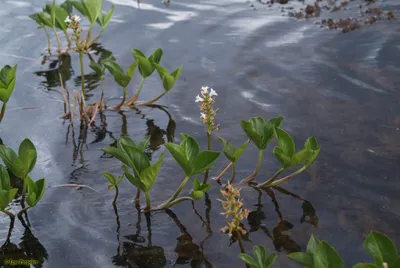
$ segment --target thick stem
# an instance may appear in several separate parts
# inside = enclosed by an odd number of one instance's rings
[[[278,170],[270,179],[263,183],[258,185],[258,187],[266,187],[272,183],[272,182],[286,169],[282,168]]]
[[[45,32],[47,38],[48,44],[48,53],[51,54],[51,46],[49,34],[45,26],[43,28]]]
[[[150,105],[157,101],[167,93],[169,91],[166,91],[157,97],[149,101],[138,104],[135,106],[143,106]]]
[[[24,209],[25,207],[25,202],[27,187],[27,178],[24,178],[23,181],[23,188],[22,192],[21,205]]]
[[[233,164],[233,162],[230,162],[224,170],[217,176],[216,180],[219,181],[220,181],[222,177]]]
[[[57,40],[58,50],[57,48],[58,53],[61,53],[61,42],[59,36],[55,27],[53,27],[53,30],[55,34]]]
[[[305,170],[307,168],[304,166],[295,172],[281,179],[277,180],[273,182],[269,185],[267,186],[276,186],[286,181],[287,181],[293,177],[299,174]]]
[[[168,205],[170,203],[176,199],[188,181],[190,177],[191,176],[186,176],[178,188],[172,196],[165,202],[159,206],[158,205],[158,209],[165,209]]]
[[[12,221],[15,217],[15,215],[11,212],[7,210],[3,209],[5,210],[0,210],[2,212],[8,215]]]
[[[149,211],[151,210],[151,206],[150,197],[148,192],[145,192],[146,206],[145,211]]]
[[[162,207],[158,207],[152,210],[154,211],[158,210],[167,209],[175,205],[180,202],[187,200],[193,201],[195,200],[191,197],[186,196],[182,197],[176,199]]]
[[[233,168],[232,177],[230,181],[228,182],[231,184],[232,184],[235,178],[236,174],[236,164],[234,161],[233,166]]]
[[[247,183],[253,181],[258,173],[259,169],[260,169],[262,160],[263,150],[259,150],[257,165],[253,173],[249,176],[241,181],[243,183]]]
[[[115,206],[119,193],[119,190],[117,185],[115,185],[115,189],[116,191],[114,199],[112,203],[113,206]]]
[[[5,114],[6,106],[6,102],[3,102],[3,103],[0,113],[0,123],[1,123],[3,118]]]

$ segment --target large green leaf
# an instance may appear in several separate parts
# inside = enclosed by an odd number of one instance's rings
[[[14,90],[16,82],[16,75],[17,65],[16,65],[12,67],[8,65],[5,65],[0,71],[0,100],[6,104],[9,100]]]
[[[222,142],[223,146],[223,151],[225,155],[231,162],[235,162],[235,158],[234,156],[237,149],[236,148],[234,145],[225,139],[221,137],[218,137],[218,139]]]
[[[30,150],[34,152],[32,156],[32,159],[30,159],[30,164],[28,173],[31,172],[35,165],[37,160],[37,152],[35,147],[33,143],[28,139],[24,139],[20,144],[18,152],[19,156],[21,156],[25,154]]]
[[[373,258],[377,266],[381,267],[385,261],[391,268],[391,264],[395,262],[398,256],[397,248],[395,246],[392,240],[391,240],[386,236],[378,232],[372,231],[366,238],[363,244],[364,247]]]
[[[25,179],[27,184],[27,191],[28,189],[26,201],[29,206],[32,207],[36,204],[37,190],[37,188],[35,183],[28,175]]]
[[[128,75],[121,73],[115,73],[114,75],[114,79],[116,83],[117,83],[122,87],[124,88],[128,86],[131,80],[131,77]]]
[[[181,134],[182,140],[180,146],[184,149],[186,157],[191,165],[193,165],[200,151],[200,148],[199,143],[191,136],[183,133]]]
[[[2,145],[0,145],[0,156],[7,167],[8,169],[12,171],[13,167],[13,162],[17,159],[18,155],[9,147]]]
[[[124,72],[120,65],[116,62],[112,60],[102,60],[100,63],[104,65],[114,77],[116,73],[124,74]]]
[[[15,197],[18,191],[18,188],[13,188],[8,191],[9,195],[9,203],[13,202],[12,201]]]
[[[313,154],[310,158],[305,161],[305,166],[307,167],[311,165],[314,162],[320,151],[320,147],[315,137],[309,137],[306,141],[304,147],[306,150],[314,152],[313,153]]]
[[[29,18],[33,19],[40,27],[45,27],[45,23],[42,20],[39,15],[39,13],[36,13],[29,15]]]
[[[161,48],[157,48],[153,53],[153,54],[150,55],[149,60],[154,63],[159,64],[162,58],[163,54],[163,52]]]
[[[191,175],[195,175],[212,167],[220,155],[221,154],[220,152],[208,151],[203,151],[198,154],[198,155],[193,165],[193,169],[191,173]]]
[[[150,76],[153,72],[155,67],[154,66],[152,62],[147,59],[147,58],[134,53],[134,56],[137,62],[138,62],[139,70],[139,71],[143,78],[146,78]]]
[[[238,148],[236,150],[233,156],[233,157],[236,163],[237,159],[238,160],[245,150],[250,142],[250,140],[248,140]]]
[[[13,163],[12,169],[12,173],[16,176],[22,179],[24,179],[28,174],[31,170],[31,167],[34,166],[33,160],[34,161],[35,159],[36,151],[32,150],[28,150],[23,153],[23,154],[18,156]]]
[[[266,267],[268,265],[265,263],[267,258],[267,254],[266,250],[263,246],[259,245],[253,247],[253,254],[255,258],[259,265],[259,267]]]
[[[138,64],[137,60],[136,62],[135,62],[129,66],[127,71],[127,75],[132,79],[132,77],[133,77]]]
[[[265,121],[263,118],[259,117],[254,117],[248,120],[249,121],[242,120],[240,124],[246,134],[251,141],[261,150],[266,149],[262,147],[265,145],[264,144],[263,141],[264,129]]]
[[[291,158],[286,155],[281,147],[274,147],[273,149],[273,153],[280,163],[281,163],[282,167],[286,168],[290,166],[291,162]]]
[[[132,175],[129,171],[127,166],[123,165],[122,168],[123,168],[125,177],[131,182],[134,186],[143,191],[145,191],[146,188],[144,184],[140,181],[139,177],[135,176]]]
[[[78,10],[83,16],[88,17],[88,15],[83,4],[81,3],[83,2],[77,1],[70,1],[74,8]]]
[[[66,11],[68,15],[71,15],[72,13],[73,6],[70,0],[67,0],[63,2],[60,6],[62,8]]]
[[[41,200],[44,194],[45,190],[45,180],[46,179],[42,178],[40,179],[35,182],[37,191],[36,190],[37,196],[35,205]]]
[[[143,183],[145,187],[144,191],[146,192],[150,191],[150,190],[154,183],[157,177],[164,158],[164,153],[162,153],[160,159],[154,164],[148,167],[141,172],[140,177],[141,182]]]
[[[146,136],[142,138],[137,144],[137,148],[141,150],[143,152],[144,152],[148,145],[150,141],[150,136]]]
[[[315,236],[313,235],[315,234],[311,234],[311,236],[307,245],[306,252],[308,254],[313,254],[321,241]]]
[[[281,148],[283,153],[290,158],[294,155],[295,149],[295,145],[294,141],[290,135],[285,131],[282,129],[278,127],[274,127],[275,134],[280,148]]]
[[[120,148],[122,147],[120,146],[127,145],[133,147],[137,147],[137,144],[129,137],[124,135],[124,136],[119,137],[117,141],[117,147]]]
[[[39,17],[45,25],[49,27],[53,27],[52,22],[52,18],[50,14],[46,12],[42,11],[43,12],[39,12],[38,15]]]
[[[104,75],[104,70],[102,65],[96,62],[92,61],[90,61],[89,67],[95,71],[97,75],[97,76],[102,77],[100,76]]]
[[[141,150],[136,147],[130,146],[125,144],[121,144],[121,148],[129,158],[133,166],[131,164],[130,167],[134,170],[135,170],[135,176],[141,177],[140,176],[140,175],[144,169],[148,168],[150,166],[150,162],[148,157]],[[138,174],[136,174],[137,170]]]
[[[122,149],[109,146],[102,148],[101,150],[111,155],[119,160],[126,165],[131,166],[133,165],[133,163],[128,156]]]
[[[313,261],[312,256],[313,255],[302,252],[296,252],[288,254],[288,257],[294,261],[305,266],[306,267],[313,267]]]
[[[180,166],[184,172],[186,176],[190,176],[191,175],[192,167],[188,159],[187,159],[185,150],[179,145],[171,143],[165,143],[164,145],[176,161]]]
[[[85,7],[85,11],[88,18],[91,24],[94,24],[102,10],[102,8],[103,0],[82,0],[83,6]]]
[[[313,257],[314,267],[323,268],[345,268],[344,263],[342,259],[338,254],[335,249],[326,242],[325,241],[321,241],[318,245],[314,252]]]
[[[162,81],[164,89],[167,91],[171,90],[179,77],[181,73],[183,66],[182,66],[174,71],[170,74],[166,68],[158,64],[154,63],[156,69]]]
[[[251,256],[245,253],[240,253],[239,258],[249,265],[252,268],[264,268],[257,265],[257,264]]]
[[[9,204],[9,192],[5,190],[0,189],[0,210],[2,210],[6,209]]]
[[[50,16],[51,14],[52,27],[55,27],[56,25],[56,2],[57,1],[53,0],[51,7],[51,11]]]
[[[10,178],[6,168],[2,165],[0,165],[0,189],[3,190],[7,191],[10,190]]]
[[[98,17],[97,20],[97,21],[100,25],[102,28],[103,31],[107,26],[111,18],[114,11],[114,5],[112,5],[111,9],[105,14],[104,14],[101,12]]]
[[[55,12],[56,20],[57,22],[59,27],[64,31],[66,31],[68,27],[68,26],[65,22],[65,20],[69,15],[67,11],[61,7],[57,6],[55,8]]]

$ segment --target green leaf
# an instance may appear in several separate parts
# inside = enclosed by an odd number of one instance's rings
[[[93,24],[96,22],[97,18],[101,12],[102,8],[103,0],[82,0],[83,5],[85,9],[86,14],[91,24]]]
[[[33,143],[28,139],[24,139],[20,144],[18,152],[19,156],[21,156],[28,152],[30,150],[34,152],[32,156],[32,160],[31,158],[29,162],[32,164],[30,164],[28,173],[32,171],[36,163],[37,159],[37,152],[35,147]]]
[[[191,136],[183,133],[181,134],[182,140],[182,141],[180,145],[183,149],[185,152],[186,157],[190,164],[193,165],[196,160],[196,159],[199,154],[200,148],[199,143]]]
[[[18,188],[12,188],[14,189],[10,189],[8,192],[9,196],[9,203],[12,202],[12,201],[15,197],[18,191]]]
[[[115,186],[113,185],[108,185],[107,189],[108,187],[108,190],[111,190],[115,188]]]
[[[114,6],[113,4],[111,8],[106,14],[100,13],[97,19],[97,21],[100,25],[102,28],[103,31],[107,26],[113,14],[114,10]]]
[[[378,265],[367,263],[361,263],[354,265],[353,268],[381,268],[377,266]],[[396,268],[395,266],[394,268]]]
[[[0,156],[2,159],[4,163],[11,172],[13,167],[13,162],[17,159],[18,155],[9,147],[2,145],[0,145]]]
[[[193,182],[193,188],[196,192],[197,191],[201,189],[201,183],[197,177],[196,176]]]
[[[290,158],[294,155],[295,149],[295,145],[294,141],[290,135],[285,131],[280,128],[276,127],[274,127],[275,135],[277,139],[279,146],[282,150],[282,151],[285,155],[286,156]]]
[[[159,64],[162,58],[163,54],[163,52],[161,48],[157,48],[153,53],[153,54],[150,55],[149,60],[154,63]]]
[[[318,245],[314,252],[313,257],[314,267],[323,268],[345,268],[344,263],[342,259],[338,254],[335,249],[326,242],[325,241],[321,241]]]
[[[314,267],[313,261],[312,254],[308,254],[303,252],[294,252],[296,253],[292,253],[288,254],[288,257],[294,261],[303,265],[307,267]]]
[[[51,13],[52,27],[55,27],[56,25],[56,2],[57,1],[53,0],[51,7]]]
[[[44,194],[45,190],[45,180],[46,179],[42,178],[40,179],[35,182],[37,191],[36,192],[37,198],[36,196],[36,201],[35,205],[41,200]]]
[[[306,169],[308,167],[314,162],[320,151],[320,147],[315,137],[309,137],[306,141],[304,147],[307,150],[313,152],[313,153],[305,162]]]
[[[2,165],[0,165],[0,190],[10,191],[10,178],[6,168]]]
[[[103,66],[100,64],[93,61],[90,61],[89,67],[95,71],[97,75],[97,76],[101,77],[100,76],[104,75],[104,73]]]
[[[124,135],[124,136],[119,137],[117,141],[117,147],[120,148],[124,145],[130,146],[133,147],[137,147],[137,144],[129,137]]]
[[[131,80],[132,79],[128,76],[130,75],[126,75],[122,73],[116,73],[114,76],[115,83],[116,81],[120,86],[124,88],[128,86]]]
[[[32,207],[34,206],[36,202],[36,198],[37,188],[35,183],[28,175],[25,179],[27,183],[27,188],[28,192],[27,194],[27,198],[26,200],[29,206]]]
[[[211,185],[209,184],[202,184],[200,188],[200,190],[204,192],[205,193],[206,193],[211,189]]]
[[[166,68],[160,65],[155,63],[155,67],[162,81],[164,89],[167,91],[171,90],[179,77],[182,70],[183,66],[182,66],[174,71],[170,74]]]
[[[306,252],[308,254],[314,254],[315,250],[318,246],[321,241],[315,236],[313,235],[315,234],[311,234],[311,236],[307,245]]]
[[[192,198],[195,200],[199,200],[204,196],[204,192],[203,191],[193,190],[192,193]]]
[[[192,167],[188,159],[187,160],[185,149],[180,146],[176,144],[170,143],[165,143],[164,145],[176,161],[180,166],[185,173],[186,176],[190,176],[191,175]]]
[[[81,2],[77,1],[70,1],[74,8],[78,10],[83,16],[88,17],[88,15],[83,4]]]
[[[60,28],[64,31],[66,31],[68,27],[68,26],[65,22],[65,20],[69,15],[67,11],[61,7],[57,6],[55,8],[55,14],[57,22]]]
[[[131,65],[128,68],[127,73],[130,78],[132,78],[133,77],[138,64],[137,61],[135,62]]]
[[[223,146],[223,151],[225,155],[231,162],[235,162],[235,158],[234,156],[237,149],[236,148],[233,144],[226,140],[221,137],[218,137],[218,139],[222,142]]]
[[[152,74],[154,70],[154,66],[152,62],[147,59],[147,58],[134,53],[134,56],[137,62],[138,62],[139,70],[139,71],[143,78],[147,78],[148,77]]]
[[[124,72],[120,65],[114,61],[112,60],[102,60],[100,63],[104,65],[114,77],[116,73],[124,74]]]
[[[40,27],[45,27],[45,24],[41,19],[39,15],[39,13],[36,13],[29,15],[29,18],[33,19]]]
[[[68,15],[71,15],[72,14],[72,10],[73,8],[72,4],[70,0],[67,0],[63,2],[60,6],[62,8],[66,11]]]
[[[194,175],[199,173],[207,169],[210,169],[214,164],[220,155],[221,153],[219,152],[207,151],[203,151],[198,154],[198,155],[193,165],[193,170],[190,175]]]
[[[267,264],[266,268],[270,268],[275,261],[276,261],[277,257],[278,257],[276,253],[272,252],[274,253],[272,253],[269,255],[268,256],[265,263]]]
[[[139,149],[143,152],[144,152],[150,141],[150,136],[146,136],[144,137],[138,142],[137,147]]]
[[[104,177],[109,181],[111,185],[116,185],[116,180],[115,176],[108,172],[103,172]]]
[[[0,189],[0,210],[2,210],[6,209],[9,204],[9,192],[5,190]]]
[[[125,144],[121,144],[121,148],[129,158],[132,164],[130,166],[135,172],[135,176],[141,177],[141,175],[142,171],[150,166],[150,162],[148,157],[141,150],[136,147],[130,146]],[[136,174],[136,170],[138,173],[140,174]]]
[[[46,12],[39,12],[38,15],[42,22],[49,27],[53,27],[52,22],[52,18],[50,14]]]
[[[238,160],[245,150],[250,142],[250,140],[248,140],[238,148],[236,150],[233,156],[233,157],[236,163],[237,159]]]
[[[263,139],[265,120],[263,118],[259,117],[254,117],[247,121],[243,120],[242,120],[240,124],[242,128],[250,140],[261,150],[266,149],[262,147],[264,146]]]
[[[178,80],[182,71],[183,67],[182,65],[181,67],[180,67],[172,72],[171,74],[174,78],[174,83]]]
[[[141,172],[140,177],[141,181],[144,185],[145,187],[144,191],[147,192],[149,192],[155,181],[157,177],[164,158],[164,153],[162,153],[160,159],[154,164],[148,167]]]
[[[259,267],[252,257],[249,255],[244,253],[240,253],[239,258],[249,265],[252,268],[262,268],[264,267]]]
[[[259,267],[265,267],[268,265],[265,262],[267,257],[267,253],[265,248],[261,245],[258,245],[253,247],[253,254],[255,257],[255,258],[259,265]]]
[[[274,147],[273,152],[273,153],[278,160],[284,168],[286,168],[290,166],[291,162],[291,158],[287,156],[283,153],[283,149],[279,147]]]
[[[28,174],[31,170],[29,169],[35,164],[32,162],[35,158],[36,152],[32,150],[27,150],[21,155],[17,157],[13,163],[12,169],[12,173],[16,176],[22,179],[24,179]]]
[[[135,176],[132,175],[129,171],[127,167],[128,166],[123,165],[122,168],[123,168],[125,177],[127,178],[129,182],[139,189],[143,191],[145,191],[145,185],[140,181],[139,177]]]
[[[0,71],[0,100],[6,104],[9,100],[14,90],[16,81],[16,75],[17,65],[16,65],[12,67],[9,65],[5,65]]]
[[[377,266],[382,267],[383,263],[385,262],[389,264],[389,267],[391,267],[390,264],[394,263],[397,258],[398,254],[397,250],[392,240],[391,240],[386,236],[378,232],[372,231],[366,238],[363,244],[364,247],[367,251],[373,258]]]
[[[392,263],[390,267],[396,268],[400,268],[400,256],[398,256],[396,260],[395,260],[393,264]]]
[[[117,148],[109,146],[102,148],[101,150],[111,155],[119,160],[126,165],[130,166],[134,164],[133,163],[125,152],[118,148]]]
[[[120,175],[122,176],[119,176],[118,180],[116,181],[115,185],[117,185],[123,180],[124,176],[124,174]]]

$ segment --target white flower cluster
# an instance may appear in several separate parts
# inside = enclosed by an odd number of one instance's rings
[[[74,23],[75,24],[80,22],[81,20],[81,18],[79,16],[75,15],[71,16],[69,16],[65,19],[65,23],[70,24],[70,23]]]
[[[218,95],[215,90],[206,86],[202,86],[201,90],[201,94],[203,97],[203,98],[198,95],[197,94],[196,98],[195,102],[197,103],[198,102],[203,102],[207,95],[211,97],[215,96],[219,96]],[[210,92],[207,91],[210,89]]]

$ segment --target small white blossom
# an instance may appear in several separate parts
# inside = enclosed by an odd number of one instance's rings
[[[201,114],[200,118],[205,119],[206,119],[206,114],[205,113],[201,113]]]
[[[201,91],[201,93],[204,97],[207,93],[208,95],[208,91],[209,87],[206,86],[202,86]]]
[[[198,95],[196,97],[195,103],[196,102],[202,102],[205,100]]]
[[[79,23],[81,20],[81,18],[79,16],[75,15],[73,17],[72,15],[72,19],[71,17],[72,21],[74,21],[75,23]]]
[[[68,24],[72,22],[71,18],[69,17],[71,16],[67,16],[66,20],[65,18],[65,23],[69,23]]]
[[[210,97],[214,96],[218,96],[218,95],[215,90],[211,88],[210,93],[209,92]]]

